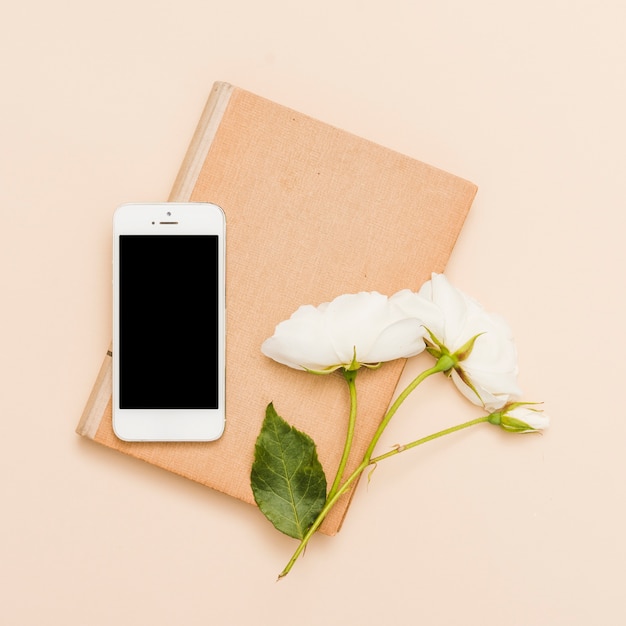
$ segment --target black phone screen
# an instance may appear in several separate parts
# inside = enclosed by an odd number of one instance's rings
[[[219,260],[217,235],[119,235],[119,409],[217,409],[219,382]]]

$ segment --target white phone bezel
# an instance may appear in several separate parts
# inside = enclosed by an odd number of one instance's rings
[[[213,441],[222,436],[225,424],[225,237],[226,228],[224,213],[219,206],[208,203],[143,203],[139,204],[124,204],[115,211],[113,222],[113,341],[112,360],[113,414],[112,419],[114,432],[118,438],[127,441]],[[219,334],[218,361],[218,409],[120,409],[118,393],[119,357],[118,349],[119,343],[119,237],[126,234],[151,235],[192,235],[201,234],[218,235],[218,251],[220,266],[218,285],[219,309],[218,330]]]

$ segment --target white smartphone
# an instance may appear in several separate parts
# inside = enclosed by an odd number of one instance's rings
[[[223,211],[216,205],[207,203],[124,204],[115,211],[113,225],[113,426],[116,437],[128,441],[212,441],[222,436],[225,422],[225,219]]]

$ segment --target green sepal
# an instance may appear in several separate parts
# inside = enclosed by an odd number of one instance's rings
[[[427,344],[427,346],[425,349],[428,353],[436,359],[439,359],[442,355],[441,351]]]
[[[251,472],[251,486],[255,500],[261,511],[278,530],[296,539],[302,539],[324,506],[326,498],[327,481],[322,467],[318,459],[315,443],[308,435],[291,426],[277,414],[271,402],[267,407],[264,421],[255,446],[255,456]]]
[[[343,364],[332,365],[320,370],[311,369],[304,366],[300,365],[306,372],[318,375],[328,375],[340,369],[344,371],[356,371],[362,367],[374,370],[380,368],[383,364],[382,362],[371,364],[365,363],[361,363],[357,360],[356,349],[356,345],[353,348],[353,358],[350,364],[346,366]]]
[[[322,370],[317,370],[311,369],[301,365],[301,366],[306,372],[317,375],[327,375],[333,373],[339,369],[343,367],[340,363],[339,365],[330,366]]]
[[[375,370],[379,369],[383,364],[383,362],[378,362],[380,363],[372,364],[362,363],[361,366],[367,368],[365,369]]]
[[[466,342],[463,346],[456,351],[453,356],[460,362],[468,358],[472,352],[476,339],[485,333],[479,333]]]
[[[426,327],[425,328],[430,337],[430,340],[425,337],[426,351],[437,360],[437,365],[443,373],[449,376],[452,370],[456,368],[459,360],[455,354],[451,354],[448,348],[433,334],[431,330]]]
[[[521,420],[512,417],[505,414],[502,418],[500,425],[503,429],[509,432],[521,433],[532,432],[537,430]]]
[[[510,410],[522,406],[533,406],[543,404],[542,402],[532,402],[518,401],[510,402],[506,404],[504,408]],[[538,409],[529,409],[538,412],[542,412]]]
[[[463,370],[461,367],[454,367],[455,371],[464,384],[476,395],[480,402],[484,405],[484,402],[471,380]]]
[[[356,347],[357,346],[353,346],[353,358],[349,366],[345,369],[349,371],[354,371],[359,369],[360,365],[357,360]]]
[[[439,349],[441,354],[442,353],[448,353],[447,349],[441,341],[434,335],[430,329],[424,326],[425,329],[428,333],[432,342],[433,346],[436,345]]]

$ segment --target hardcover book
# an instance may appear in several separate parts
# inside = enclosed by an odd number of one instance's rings
[[[442,273],[476,192],[476,186],[468,181],[344,131],[229,84],[215,83],[170,195],[169,201],[207,201],[219,204],[226,213],[227,347],[226,431],[220,440],[206,443],[130,443],[117,439],[111,426],[111,352],[107,353],[77,429],[80,435],[254,505],[249,479],[255,444],[269,401],[288,422],[313,437],[326,475],[333,477],[343,450],[349,409],[348,387],[340,374],[317,376],[280,365],[263,356],[259,348],[279,322],[289,317],[300,305],[324,303],[346,292],[377,291],[389,295],[403,288],[418,289],[433,271]],[[362,370],[357,379],[359,409],[348,473],[356,467],[390,402],[405,362],[388,362],[375,372]],[[319,530],[332,536],[340,529],[354,489],[337,504]]]

